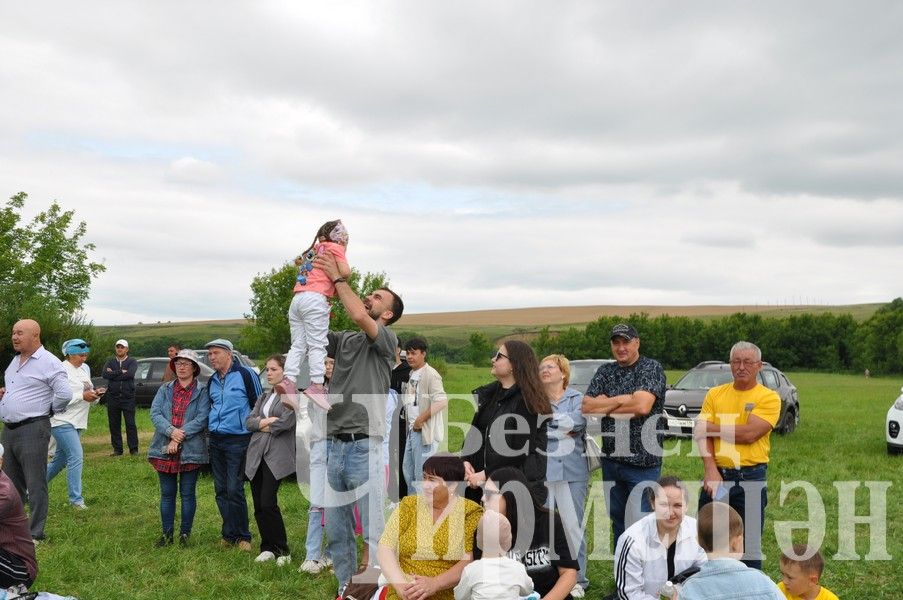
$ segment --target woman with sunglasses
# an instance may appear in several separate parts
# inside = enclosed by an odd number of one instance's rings
[[[72,397],[64,413],[56,414],[51,417],[51,434],[56,442],[57,448],[52,460],[48,467],[46,476],[48,484],[63,468],[67,469],[68,500],[71,506],[77,509],[87,509],[82,494],[83,449],[79,438],[87,427],[90,405],[98,400],[106,389],[102,388],[95,390],[87,371],[81,367],[86,362],[90,348],[87,342],[81,339],[66,340],[62,348],[65,359],[63,363],[72,392]]]
[[[211,404],[206,385],[197,380],[200,370],[198,356],[192,349],[182,349],[170,361],[170,366],[175,373],[176,378],[160,387],[152,403],[150,414],[155,430],[148,452],[149,461],[158,474],[161,494],[160,507],[162,535],[156,543],[156,548],[173,544],[175,511],[175,498],[177,488],[181,499],[181,516],[179,542],[183,547],[188,544],[196,508],[196,485],[200,467],[209,462],[205,433]]]
[[[575,558],[576,550],[569,542],[559,514],[555,511],[549,511],[533,492],[535,488],[522,471],[516,468],[505,467],[492,472],[484,485],[482,500],[484,511],[493,510],[503,515],[510,521],[513,541],[508,556],[522,563],[533,582],[535,590],[543,600],[572,600],[571,590],[576,586],[578,562]],[[474,559],[481,559],[481,549],[474,545]]]
[[[487,474],[497,469],[510,466],[523,471],[536,496],[544,502],[546,497],[545,479],[547,470],[546,452],[549,419],[552,411],[546,392],[539,378],[539,365],[532,348],[526,343],[514,340],[504,343],[492,358],[490,371],[497,381],[473,390],[478,404],[464,448],[476,448],[473,453],[463,456],[466,479],[469,485],[466,496],[475,501],[480,497],[480,487],[485,483]]]
[[[576,598],[581,598],[589,584],[586,574],[586,543],[582,526],[586,499],[588,492],[589,471],[585,454],[585,442],[586,420],[581,411],[583,394],[573,388],[569,388],[570,366],[567,358],[559,354],[554,354],[544,358],[540,364],[540,376],[553,410],[553,417],[549,425],[549,434],[547,468],[548,506],[550,510],[558,511],[574,544],[580,544],[578,558],[579,567],[578,582],[570,594]]]

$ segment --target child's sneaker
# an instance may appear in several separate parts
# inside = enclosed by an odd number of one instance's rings
[[[297,412],[299,408],[297,388],[295,382],[286,376],[281,382],[277,383],[274,387],[274,391],[278,394],[283,405]]]
[[[323,384],[311,383],[308,388],[304,390],[305,395],[313,401],[318,406],[327,411],[331,410],[331,405],[328,399],[328,394],[327,389]]]
[[[321,571],[322,567],[321,563],[318,561],[310,560],[306,560],[299,566],[298,571],[310,574],[317,574]]]

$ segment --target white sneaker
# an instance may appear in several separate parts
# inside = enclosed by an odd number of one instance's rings
[[[284,555],[276,558],[276,565],[281,567],[287,565],[291,563],[291,556],[289,555]]]
[[[255,562],[263,562],[275,560],[276,557],[274,553],[270,551],[263,551],[255,558]]]
[[[298,569],[298,571],[310,574],[318,574],[323,568],[322,564],[318,561],[309,560],[305,560]]]
[[[572,598],[585,598],[585,591],[580,584],[576,584],[571,591],[570,594]]]
[[[332,559],[328,557],[324,557],[318,561],[322,568],[327,568],[332,569],[333,565],[333,563]]]

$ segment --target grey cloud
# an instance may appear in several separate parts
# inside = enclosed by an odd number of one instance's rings
[[[359,138],[352,146],[318,144],[319,152],[308,152],[309,130],[289,131],[297,156],[278,151],[268,158],[272,167],[298,181],[342,183],[413,179],[445,185],[496,185],[535,188],[643,182],[671,186],[702,178],[739,182],[747,189],[780,194],[810,193],[863,198],[903,196],[900,95],[903,90],[903,42],[899,35],[903,9],[893,1],[857,6],[838,1],[817,4],[818,19],[812,19],[813,5],[772,2],[749,4],[723,3],[627,5],[612,3],[545,4],[541,3],[389,3],[281,13],[268,5],[160,4],[113,12],[121,27],[109,27],[81,8],[40,17],[25,8],[10,7],[9,35],[31,39],[49,38],[57,51],[90,57],[118,75],[153,118],[191,136],[181,124],[212,110],[236,110],[218,99],[222,94],[281,102],[297,114],[319,112],[335,122],[337,139],[351,131]],[[792,133],[838,124],[849,124],[848,130],[814,137]],[[160,32],[161,43],[146,45],[145,29]]]

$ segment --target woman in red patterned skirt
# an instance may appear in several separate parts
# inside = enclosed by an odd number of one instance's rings
[[[210,409],[210,401],[206,386],[197,380],[200,369],[197,355],[193,350],[183,349],[171,360],[170,366],[177,377],[159,388],[151,407],[151,417],[155,430],[148,452],[149,461],[158,473],[161,493],[160,508],[162,527],[162,535],[155,545],[161,547],[172,544],[174,537],[175,499],[177,488],[181,499],[181,519],[179,541],[180,545],[187,545],[191,531],[196,507],[195,488],[200,467],[209,462],[205,433]]]

